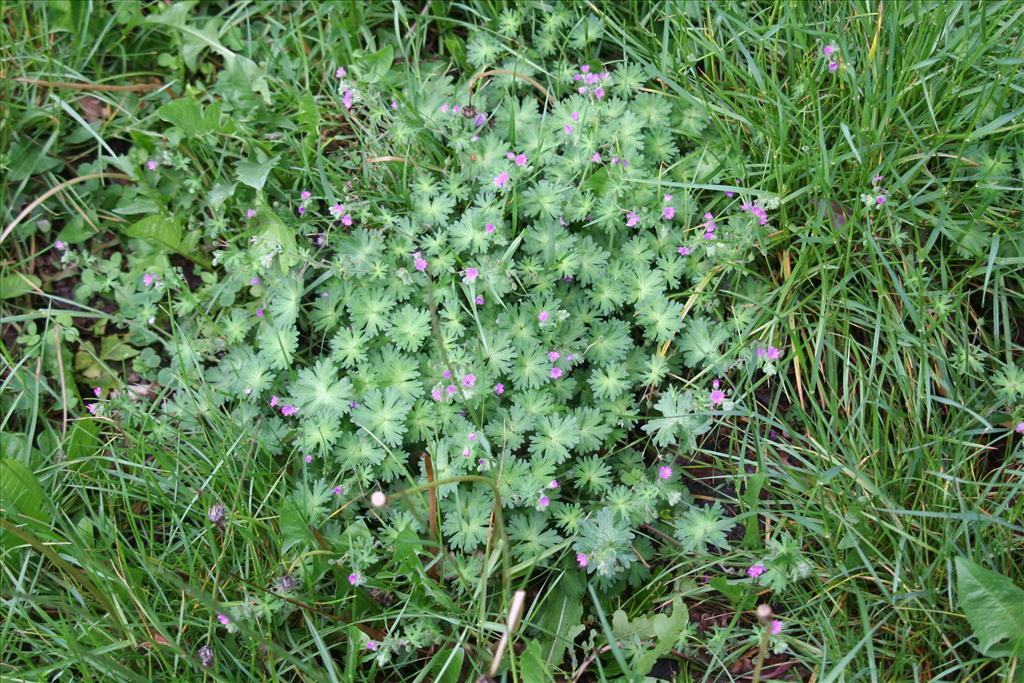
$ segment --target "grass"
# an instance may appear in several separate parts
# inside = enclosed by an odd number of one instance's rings
[[[739,569],[772,530],[784,527],[813,570],[778,597],[763,593],[784,620],[790,679],[825,681],[1000,681],[1022,676],[1022,657],[983,657],[957,598],[955,558],[963,556],[1024,585],[1024,507],[1021,442],[1011,429],[1024,415],[992,378],[1020,362],[1024,338],[1024,270],[1021,4],[1009,2],[679,3],[572,3],[574,22],[596,16],[605,29],[585,50],[596,61],[633,64],[656,79],[667,96],[701,104],[718,134],[732,141],[740,167],[718,167],[705,176],[671,175],[679,189],[719,190],[744,176],[779,198],[777,228],[743,276],[769,293],[751,299],[743,282],[715,282],[727,304],[745,312],[749,339],[774,339],[792,366],[772,380],[751,378],[758,410],[744,419],[723,417],[687,468],[703,500],[717,500],[757,521],[739,551],[708,559],[670,552],[641,589],[616,595],[586,590],[549,558],[516,563],[506,584],[496,554],[473,592],[460,592],[418,562],[396,562],[377,582],[395,589],[386,602],[347,588],[341,569],[332,595],[301,585],[282,600],[279,581],[297,570],[282,559],[281,504],[305,474],[271,456],[217,409],[199,419],[201,438],[152,439],[159,415],[120,424],[88,418],[74,399],[90,385],[82,370],[98,366],[124,378],[117,353],[75,354],[75,328],[97,321],[118,324],[118,308],[93,299],[74,307],[48,246],[63,225],[87,232],[96,255],[120,250],[117,186],[90,181],[61,190],[3,240],[3,456],[25,464],[39,485],[38,522],[4,518],[0,676],[13,680],[472,680],[486,673],[514,590],[529,591],[523,628],[567,636],[547,619],[553,606],[587,614],[554,676],[612,681],[630,658],[612,630],[612,614],[621,608],[632,620],[661,612],[674,596],[684,599],[691,619],[685,649],[666,654],[681,681],[738,681],[758,648],[742,613],[701,578]],[[37,196],[155,136],[154,93],[68,89],[52,81],[115,85],[158,79],[177,93],[214,84],[214,59],[190,66],[178,59],[189,38],[164,26],[130,21],[114,5],[6,3],[2,21],[4,226]],[[197,11],[220,18],[224,42],[268,67],[274,112],[299,124],[282,127],[293,152],[276,182],[287,188],[354,175],[373,182],[382,204],[408,193],[403,164],[365,162],[390,151],[372,129],[323,127],[352,158],[323,155],[319,132],[302,124],[303,95],[325,90],[325,69],[376,41],[393,45],[403,67],[395,82],[413,90],[437,64],[469,77],[465,40],[472,31],[492,32],[510,54],[532,47],[494,34],[506,4],[481,0],[400,8],[384,3],[327,7],[304,3],[203,4]],[[443,636],[398,667],[382,667],[365,654],[365,639],[419,621],[443,624]],[[229,180],[232,151],[186,139],[195,181],[202,192]],[[503,680],[535,680],[525,637],[507,651]],[[265,133],[279,122],[240,121],[237,139],[247,150],[270,149]],[[882,172],[894,208],[872,213],[858,201]],[[254,614],[226,634],[214,616],[247,600]],[[86,92],[115,113],[85,126],[79,96]],[[829,41],[839,46],[841,78],[832,78],[818,55]],[[202,519],[218,500],[233,512],[223,534]],[[444,167],[443,151],[424,137],[409,149],[437,151],[419,163]],[[200,669],[195,649],[209,642],[217,667]],[[556,78],[534,52],[539,84],[550,88]],[[567,42],[554,57],[582,61]],[[208,258],[198,245],[185,256]]]

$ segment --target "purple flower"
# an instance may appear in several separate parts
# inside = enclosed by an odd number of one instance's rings
[[[575,111],[571,113],[570,117],[572,121],[577,122],[578,122],[580,118],[580,113],[577,111]]]
[[[276,395],[272,395],[269,404],[271,408],[275,408],[278,404],[279,403],[279,399]]]
[[[360,583],[360,576],[356,573],[352,572],[348,577],[348,581],[350,585],[355,586]]]
[[[304,206],[300,206],[297,210],[298,215],[303,216],[306,211],[306,207]]]
[[[692,253],[691,248],[686,246],[681,246],[677,248],[677,253],[682,256],[686,256]]]
[[[885,196],[884,195],[880,195],[876,197],[876,205],[880,205],[884,204],[887,200]]]
[[[209,521],[215,524],[219,524],[224,521],[226,513],[226,506],[221,503],[216,503],[208,509],[208,517]]]
[[[353,108],[353,95],[351,90],[347,89],[343,91],[342,102],[345,109],[349,111]]]
[[[347,70],[343,67],[339,66],[336,71],[335,74],[336,78],[344,78],[347,74]]]
[[[668,480],[672,478],[673,471],[671,466],[660,466],[658,472],[658,477],[663,480]]]
[[[550,377],[556,380],[562,377],[563,373],[562,369],[557,367],[551,367],[550,373]]]
[[[450,384],[446,386],[445,390],[448,395],[453,395],[456,393],[457,389],[454,384]]]
[[[421,252],[418,251],[413,254],[414,260],[414,266],[417,271],[424,271],[428,266],[428,262],[421,257]]]
[[[489,234],[493,234],[495,231],[495,227],[493,223],[489,223],[485,224],[485,232]]]
[[[501,383],[497,383],[494,388],[495,394],[499,396],[503,394],[505,389],[503,384]]]
[[[473,374],[466,374],[461,379],[462,386],[469,389],[474,387],[476,382],[476,376]]]
[[[156,281],[156,277],[152,274],[146,273],[142,278],[144,286],[148,287],[153,285]]]
[[[392,110],[397,110],[399,107],[398,103],[396,100],[392,99],[390,103],[390,106]]]
[[[246,211],[246,218],[249,219],[253,218],[256,214],[256,210],[252,208],[248,208]]]
[[[595,152],[592,156],[591,159],[593,163],[600,163],[602,162],[602,158],[599,152]]]
[[[306,201],[310,199],[312,195],[311,196],[311,192],[307,191],[303,191],[300,193],[300,197],[301,201]]]
[[[197,652],[197,656],[203,668],[212,668],[214,661],[214,653],[212,649],[209,645],[202,645]]]
[[[251,278],[250,283],[251,286],[257,286],[261,284],[261,279],[257,276],[255,276]]]
[[[223,613],[219,613],[217,616],[218,621],[224,626],[230,625],[231,621],[229,617]]]
[[[500,188],[504,187],[506,183],[510,180],[510,173],[503,171],[494,178],[493,183],[495,187]]]
[[[439,107],[439,111],[442,113],[447,113],[449,109],[449,105],[448,103],[444,103]]]
[[[772,620],[770,626],[770,631],[771,635],[778,635],[782,632],[783,628],[783,622],[779,620]]]
[[[479,272],[477,268],[469,267],[464,270],[464,274],[463,281],[467,283],[471,283],[475,281],[479,276]]]
[[[91,403],[86,406],[88,412],[93,415],[96,415],[99,407],[99,403]]]
[[[474,303],[478,306],[483,306],[485,302],[485,298],[481,295],[477,295],[474,300]]]
[[[538,315],[538,321],[541,323],[546,323],[549,321],[550,315],[547,310],[542,310]]]
[[[667,206],[663,208],[662,215],[663,219],[670,220],[674,219],[676,212],[675,208],[671,206]]]
[[[833,73],[837,71],[839,68],[839,63],[833,61],[828,64],[828,70]]]
[[[368,650],[372,651],[376,651],[379,646],[378,642],[374,640],[368,640],[366,646]]]
[[[560,486],[559,482],[555,479],[553,479],[549,482],[548,487],[551,489],[558,489]]]
[[[758,563],[753,565],[746,570],[748,577],[755,579],[759,578],[766,570],[763,564]]]
[[[664,202],[669,202],[673,200],[673,196],[670,194],[666,194],[662,197]]]
[[[588,566],[588,556],[584,553],[581,552],[576,554],[576,560],[578,564],[582,569]]]
[[[538,507],[542,510],[546,509],[549,505],[551,501],[549,497],[542,494],[538,500]]]
[[[442,401],[442,390],[438,387],[432,388],[431,395],[434,401]]]
[[[725,392],[720,389],[716,388],[710,392],[709,397],[712,405],[718,405],[723,403],[726,397]]]
[[[280,410],[281,414],[286,417],[294,416],[297,412],[297,407],[292,404],[287,404],[282,406]]]
[[[306,456],[305,454],[304,460],[306,464],[311,464],[313,460],[313,456],[311,454],[307,454]]]
[[[628,211],[627,216],[626,227],[633,227],[637,225],[639,221],[638,215],[633,211]]]
[[[264,311],[263,307],[261,307],[256,310],[256,316],[260,318],[264,317]]]
[[[59,251],[63,251],[67,248],[66,247],[65,243],[58,239],[54,243],[54,248]]]
[[[824,46],[822,50],[823,55],[828,58],[832,57],[835,52],[837,51],[837,47],[833,44],[829,44]]]
[[[605,91],[604,89],[599,87],[595,89],[594,94],[597,99],[603,99],[605,95]]]
[[[486,115],[483,113],[478,113],[474,120],[474,125],[479,128],[483,126],[486,122]]]
[[[557,361],[561,357],[559,352],[555,351],[551,351],[547,354],[549,361],[553,362]]]
[[[443,379],[447,380],[451,380],[452,374],[450,370],[444,370],[442,374]]]
[[[517,167],[521,167],[525,166],[528,162],[528,156],[524,153],[520,153],[514,156],[514,161]]]
[[[880,183],[883,179],[884,181],[884,176],[882,175],[875,175],[872,180],[873,183],[876,184]]]
[[[1024,434],[1024,421],[1020,421],[1016,426],[1015,429],[1016,433],[1020,434]]]
[[[330,213],[337,217],[342,216],[345,212],[345,207],[341,203],[337,203],[329,208]]]
[[[563,127],[563,131],[564,131],[566,135],[571,135],[574,131],[574,130],[573,126],[569,124],[565,124]]]
[[[102,396],[102,389],[99,387],[94,387],[93,392],[94,396],[98,398]]]
[[[475,432],[471,432],[467,435],[467,439],[471,442],[475,442],[477,438],[477,436]]]
[[[148,170],[153,171],[157,170],[158,164],[155,160],[149,160],[146,165],[147,165]]]
[[[338,496],[342,494],[342,487],[339,485],[334,487],[333,491],[334,495]]]
[[[781,358],[781,350],[776,347],[769,346],[766,352],[767,359],[773,361]]]

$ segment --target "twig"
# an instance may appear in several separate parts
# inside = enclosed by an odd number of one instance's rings
[[[83,82],[60,82],[20,77],[15,77],[14,81],[31,85],[35,85],[52,88],[59,88],[108,92],[150,92],[164,87],[163,82],[131,85],[108,85]]]
[[[99,172],[76,177],[59,184],[46,192],[28,205],[11,223],[7,225],[0,237],[0,245],[4,241],[13,230],[36,208],[53,195],[75,184],[99,178],[119,179],[134,182],[134,179],[127,175],[120,173]]]

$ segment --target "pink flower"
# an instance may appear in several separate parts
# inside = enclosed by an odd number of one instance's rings
[[[443,379],[447,380],[451,380],[452,374],[450,370],[444,370],[442,374]]]
[[[477,295],[474,300],[474,303],[478,306],[482,306],[485,304],[485,300],[483,296],[481,295]]]
[[[563,373],[562,369],[557,367],[551,367],[550,373],[550,377],[556,380],[562,377]]]
[[[520,153],[514,156],[514,160],[515,164],[519,167],[525,166],[528,162],[528,156],[524,153]]]
[[[881,195],[880,195],[876,197],[876,205],[880,205],[884,204],[887,200],[885,196]]]
[[[602,162],[602,158],[600,154],[601,153],[596,152],[592,155],[591,159],[593,163],[600,163]]]
[[[505,389],[503,384],[501,383],[497,383],[494,388],[494,391],[496,395],[501,395],[503,394]]]
[[[353,95],[351,90],[347,89],[343,91],[342,102],[343,105],[346,110],[351,110],[353,106]]]
[[[279,403],[279,399],[276,395],[272,395],[269,404],[271,408],[272,408],[276,407]]]
[[[428,262],[419,255],[418,251],[414,259],[414,266],[417,271],[424,271],[428,266]]]
[[[875,184],[880,183],[883,179],[884,181],[884,176],[882,175],[875,175],[871,181]]]
[[[337,217],[339,217],[345,213],[345,207],[340,203],[336,203],[329,209],[331,214]]]
[[[218,621],[224,626],[228,626],[231,622],[230,618],[226,615],[220,612],[217,616]]]
[[[282,406],[280,410],[281,414],[286,417],[294,416],[297,412],[297,407],[292,404],[287,404]]]
[[[153,285],[156,279],[154,275],[147,273],[143,277],[143,282],[144,286],[148,287]]]
[[[566,135],[571,135],[574,131],[574,130],[573,126],[569,124],[565,124],[563,127],[563,131],[564,131]]]
[[[457,389],[454,384],[450,384],[446,386],[445,390],[448,395],[453,395],[456,393]]]
[[[442,113],[447,113],[449,109],[449,107],[448,103],[444,103],[440,106],[439,111]]]
[[[397,110],[399,106],[397,101],[393,99],[392,99],[390,103],[391,109],[393,110]]]
[[[726,395],[724,391],[720,389],[715,389],[710,392],[709,397],[712,405],[718,405],[723,403],[726,397]]]
[[[366,645],[367,649],[371,651],[376,651],[380,645],[374,640],[368,640]]]
[[[260,318],[264,317],[264,311],[263,307],[259,307],[256,312],[256,316]]]
[[[153,171],[157,170],[158,164],[155,160],[149,160],[146,165],[147,165],[148,170]]]
[[[465,447],[462,452],[463,457],[470,457],[471,455],[471,451],[469,447]]]
[[[589,73],[591,68],[589,64],[584,64],[580,66],[580,71],[584,74],[585,74]]]
[[[633,211],[628,211],[627,216],[626,227],[632,227],[636,226],[639,221],[638,215]]]
[[[503,171],[494,178],[493,183],[495,187],[500,188],[504,187],[506,183],[510,180],[510,173]]]
[[[246,211],[246,218],[249,219],[253,218],[256,214],[256,210],[252,208],[248,208]]]
[[[99,387],[95,387],[93,390],[93,395],[98,398],[103,396],[102,395],[102,389]]]
[[[682,256],[686,256],[692,253],[692,249],[686,246],[681,246],[677,248],[677,253]]]
[[[766,355],[769,360],[778,360],[781,356],[781,351],[777,347],[769,346],[766,352]]]
[[[672,478],[673,471],[671,466],[661,466],[658,471],[658,475],[660,479],[664,480],[668,480]]]
[[[453,114],[457,114],[461,113],[461,109],[459,105],[454,105],[452,108],[452,112]]]
[[[542,510],[546,509],[549,505],[551,501],[549,497],[542,494],[538,500],[538,507]]]
[[[549,361],[553,362],[557,361],[561,357],[559,352],[555,351],[551,351],[547,354]]]
[[[306,211],[306,207],[305,206],[302,206],[298,207],[297,212],[301,217],[302,214],[303,216]]]
[[[350,585],[355,586],[360,583],[360,578],[358,573],[352,572],[348,577],[348,581]]]
[[[539,313],[538,317],[538,321],[542,323],[546,323],[549,321],[550,315],[548,311],[544,310]]]
[[[334,495],[338,496],[342,494],[342,487],[339,485],[334,487],[333,491]]]
[[[663,219],[670,220],[674,219],[676,212],[675,208],[671,206],[667,206],[663,208],[662,215]]]
[[[306,201],[310,199],[311,197],[311,192],[307,191],[303,191],[300,193],[300,197],[301,201]]]
[[[576,554],[576,560],[578,564],[582,569],[588,566],[588,556],[584,553],[581,552]]]
[[[783,628],[783,622],[779,620],[772,620],[770,626],[770,635],[778,635],[782,632]]]
[[[473,267],[469,267],[464,270],[464,276],[463,280],[467,283],[472,283],[479,277],[479,273],[478,269]]]
[[[839,67],[839,63],[833,61],[828,64],[828,70],[833,73],[837,71]]]
[[[442,390],[438,387],[432,388],[431,394],[432,398],[436,401],[442,401]]]
[[[493,223],[489,223],[485,224],[485,232],[489,234],[493,234],[495,231],[495,227]]]
[[[58,239],[54,243],[54,248],[59,251],[63,251],[67,248],[66,247],[65,243]]]
[[[90,414],[95,415],[97,414],[97,410],[100,404],[97,403],[92,403],[85,406]]]
[[[467,439],[471,442],[475,442],[477,438],[477,436],[475,432],[470,432],[467,437]]]
[[[1020,434],[1024,434],[1024,421],[1020,421],[1016,426],[1015,429],[1016,433]]]
[[[823,55],[826,57],[831,57],[835,53],[837,49],[834,44],[830,44],[825,46],[822,50]]]
[[[474,125],[479,128],[485,124],[487,119],[485,113],[478,113],[474,120]]]
[[[468,389],[473,388],[476,382],[476,376],[473,374],[467,374],[462,377],[461,382],[463,386]]]
[[[311,464],[313,460],[313,456],[311,454],[307,454],[304,458],[305,463],[307,464]]]
[[[251,286],[257,286],[261,284],[261,279],[257,276],[255,276],[251,278],[250,283]]]
[[[605,91],[604,89],[599,87],[595,89],[594,94],[597,99],[603,99],[605,95]]]
[[[746,573],[750,578],[755,579],[759,578],[766,570],[763,564],[758,563],[753,565],[747,569]]]
[[[549,482],[548,487],[551,489],[558,489],[560,485],[559,486],[559,482],[555,479],[553,479]]]
[[[575,111],[571,113],[570,117],[572,121],[577,122],[578,122],[580,118],[580,113],[577,111]]]
[[[347,74],[347,70],[343,67],[339,66],[336,71],[335,74],[336,78],[344,78]]]

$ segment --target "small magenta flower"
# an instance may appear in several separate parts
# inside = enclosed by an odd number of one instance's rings
[[[594,94],[597,99],[603,99],[605,95],[605,91],[603,88],[599,87],[595,89]]]
[[[778,635],[782,632],[783,628],[783,622],[779,620],[772,620],[770,626],[770,635]]]
[[[571,135],[574,131],[574,130],[573,126],[569,124],[565,124],[563,127],[563,131],[564,131],[566,135]]]
[[[335,496],[340,496],[342,493],[342,486],[339,485],[334,487],[333,492]]]
[[[766,351],[766,355],[768,359],[773,361],[781,358],[781,350],[776,347],[770,346]]]
[[[469,267],[464,270],[464,274],[463,281],[467,283],[471,283],[475,281],[479,276],[479,272],[477,268],[473,267]]]
[[[153,285],[156,279],[154,275],[147,273],[143,277],[143,282],[144,286],[149,287]]]
[[[292,404],[287,404],[282,406],[280,410],[282,416],[289,417],[294,416],[297,412],[297,407]]]
[[[304,456],[304,460],[306,464],[311,464],[313,460],[313,456],[310,454],[308,454]]]
[[[264,309],[265,308],[261,307],[257,309],[256,314],[257,317],[262,318],[264,317]]]
[[[481,295],[477,295],[474,300],[475,305],[479,306],[483,306],[485,304],[485,300],[483,296]]]
[[[438,387],[432,388],[431,395],[434,401],[442,401],[442,390]]]
[[[475,432],[471,432],[467,435],[467,439],[471,442],[475,442],[477,438],[477,436]]]
[[[517,167],[521,167],[525,166],[528,162],[528,156],[524,153],[520,153],[514,156],[514,161]]]
[[[444,370],[442,374],[443,379],[447,380],[451,380],[452,374],[450,370]]]
[[[836,72],[839,68],[839,63],[834,61],[828,64],[828,68],[829,72],[833,73]]]
[[[391,109],[393,110],[397,110],[399,106],[397,101],[393,99],[392,99],[390,103]]]
[[[146,165],[147,165],[148,170],[153,171],[157,170],[158,164],[155,160],[149,160]]]
[[[602,162],[602,158],[600,154],[601,153],[596,152],[591,156],[591,161],[594,163],[600,163]]]
[[[255,276],[251,278],[250,283],[251,286],[258,286],[262,283],[261,282],[260,278],[257,276]]]
[[[99,404],[97,403],[91,403],[86,406],[87,411],[92,415],[96,415]]]
[[[271,408],[275,408],[279,403],[279,399],[276,395],[272,395],[269,404]]]
[[[342,216],[345,212],[345,207],[341,203],[337,203],[329,208],[330,213],[337,217]]]
[[[301,201],[306,201],[310,199],[312,195],[311,196],[311,192],[307,191],[303,191],[300,193],[300,197]]]
[[[469,447],[465,447],[462,452],[462,455],[467,458],[471,456],[471,450]]]
[[[444,103],[439,107],[439,111],[442,113],[447,113],[449,109],[449,105],[446,101],[446,103]]]
[[[710,400],[713,405],[718,405],[723,403],[726,397],[725,391],[716,388],[711,391],[709,395]]]
[[[550,498],[547,496],[542,494],[538,500],[538,507],[542,510],[546,509],[550,504]]]
[[[823,47],[822,52],[825,57],[830,58],[834,55],[837,50],[836,45],[831,43]]]
[[[366,646],[368,650],[372,651],[376,651],[379,646],[378,642],[374,640],[368,640]]]
[[[884,195],[880,195],[876,197],[876,205],[880,205],[884,204],[887,200],[885,196]]]
[[[583,64],[579,66],[581,73],[585,74],[589,73],[591,68],[589,64]]]
[[[226,615],[220,612],[217,616],[218,621],[224,626],[230,625],[231,619]]]
[[[1019,434],[1024,434],[1024,421],[1022,421],[1017,424],[1015,428],[1015,432]]]
[[[462,377],[461,382],[464,388],[470,389],[474,387],[476,382],[476,376],[473,374],[467,374]]]
[[[562,377],[563,373],[562,369],[557,367],[551,367],[550,373],[550,377],[556,380]]]
[[[580,568],[584,568],[588,566],[588,556],[584,553],[581,552],[576,554],[576,560]]]
[[[336,71],[335,74],[336,78],[340,78],[338,79],[344,78],[347,74],[347,70],[343,67],[339,66]]]
[[[873,184],[877,184],[884,180],[884,176],[882,175],[875,175],[872,180]]]
[[[94,387],[93,392],[94,396],[98,398],[102,397],[102,389],[99,387]]]
[[[303,216],[306,211],[306,207],[304,206],[300,206],[297,210],[298,215]]]
[[[414,266],[417,271],[424,271],[428,266],[428,262],[424,259],[422,257],[420,252],[415,252],[413,256],[414,256]]]
[[[633,227],[637,225],[639,221],[638,215],[633,211],[628,211],[627,216],[626,227]]]
[[[55,249],[59,251],[63,251],[67,248],[64,242],[58,239],[54,243],[54,249]]]
[[[549,360],[552,362],[559,360],[561,356],[558,351],[550,351],[547,355]]]
[[[455,114],[460,114],[461,112],[461,107],[458,105],[454,105],[452,108],[452,113]]]
[[[501,383],[497,383],[494,388],[495,394],[499,396],[503,394],[505,389],[503,384]]]
[[[352,108],[354,103],[352,91],[347,89],[343,91],[342,102],[344,108],[349,112]]]
[[[758,563],[753,565],[746,570],[748,577],[755,579],[759,578],[766,570],[763,564]]]
[[[489,234],[493,234],[495,231],[495,227],[493,223],[489,223],[485,224],[485,232]]]
[[[252,208],[248,208],[246,211],[246,218],[249,219],[253,218],[256,214],[256,210]]]
[[[538,321],[541,323],[546,323],[549,321],[550,315],[547,310],[542,310],[538,315]]]
[[[226,513],[227,512],[226,507],[223,503],[216,503],[208,509],[208,518],[210,522],[220,525],[224,522]]]
[[[479,113],[474,119],[474,125],[479,128],[485,124],[487,119],[485,113]]]
[[[500,188],[504,187],[506,183],[510,180],[511,175],[507,172],[503,171],[494,178],[493,183],[495,187]]]
[[[360,577],[358,573],[352,572],[348,577],[348,581],[350,585],[355,586],[360,583]]]
[[[666,194],[662,197],[664,202],[669,202],[673,200],[673,196],[670,194]]]
[[[559,482],[555,479],[553,479],[549,482],[548,487],[551,489],[558,489],[560,486]]]
[[[450,396],[455,394],[457,390],[456,386],[453,384],[448,384],[445,389],[446,393]]]
[[[515,153],[511,151],[510,151],[506,153],[506,159],[510,160],[510,161],[515,159]]]
[[[663,219],[670,220],[674,219],[676,212],[675,208],[671,206],[667,206],[663,208],[662,215]]]
[[[660,479],[665,480],[670,480],[673,474],[672,466],[661,466],[658,471],[658,475]]]
[[[686,256],[692,253],[691,248],[686,246],[681,246],[677,248],[677,253],[682,256]]]
[[[352,226],[353,222],[351,215],[347,214],[341,217],[341,221],[343,225],[348,226]]]

